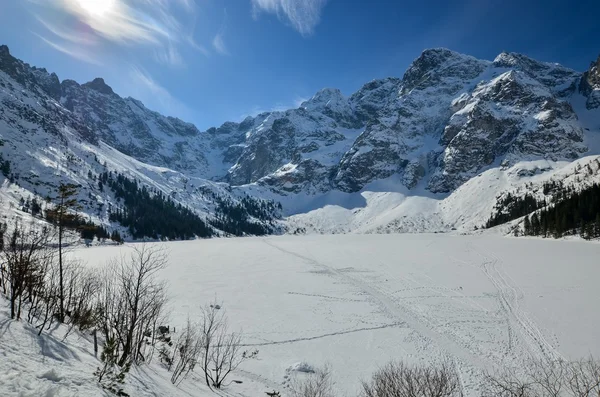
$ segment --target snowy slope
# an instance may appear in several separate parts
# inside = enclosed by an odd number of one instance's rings
[[[59,183],[72,183],[80,187],[77,200],[82,207],[82,212],[96,224],[110,225],[108,219],[109,208],[116,205],[117,201],[110,189],[100,189],[96,178],[100,173],[107,172],[119,173],[137,181],[152,191],[160,191],[174,200],[194,210],[205,219],[214,216],[215,209],[214,196],[237,201],[243,196],[243,192],[234,192],[227,184],[187,175],[175,170],[145,163],[118,150],[99,139],[93,125],[83,121],[46,92],[41,84],[35,77],[41,72],[13,59],[16,65],[25,71],[13,77],[0,69],[0,154],[3,160],[9,161],[11,166],[11,179],[19,185],[9,184],[8,178],[0,175],[1,195],[13,197],[7,200],[2,214],[5,219],[12,218],[20,200],[35,197],[41,202],[48,197],[54,197]],[[111,225],[115,229],[119,225]],[[25,80],[19,81],[22,76]]]
[[[573,162],[556,162],[544,160],[520,162],[509,168],[500,167],[492,168],[469,180],[449,195],[431,193],[425,190],[409,190],[402,186],[399,176],[394,176],[368,185],[358,193],[348,193],[336,191],[311,196],[307,195],[287,196],[280,199],[287,210],[288,232],[293,233],[399,233],[414,232],[449,232],[472,233],[484,226],[494,211],[498,199],[508,193],[517,196],[536,194],[542,199],[542,187],[545,182],[560,181],[566,186],[578,189],[600,182],[600,156],[595,155],[582,158]],[[510,229],[499,227],[495,232],[508,233]],[[255,194],[275,197],[259,189]]]
[[[168,243],[164,247],[169,250],[170,265],[161,275],[169,284],[172,298],[171,323],[176,326],[184,323],[189,313],[195,319],[202,304],[216,299],[222,300],[233,328],[244,329],[244,344],[260,349],[259,359],[245,362],[235,376],[245,383],[226,390],[240,396],[258,396],[275,388],[285,396],[291,368],[301,361],[315,367],[330,363],[340,395],[356,395],[361,379],[366,379],[379,366],[393,358],[426,364],[450,357],[460,371],[468,396],[477,396],[481,370],[522,365],[529,358],[577,358],[600,353],[598,316],[592,315],[600,304],[596,281],[600,275],[597,263],[598,243],[505,238],[494,236],[459,236],[428,234],[406,235],[319,236],[257,238]],[[93,266],[103,266],[108,259],[132,248],[126,247],[81,249],[75,255]]]
[[[71,330],[65,339],[68,329],[64,326],[55,326],[50,331],[38,336],[38,329],[26,323],[11,320],[7,301],[0,298],[0,388],[0,394],[4,397],[61,397],[74,396],[85,397],[112,396],[99,386],[93,373],[101,364],[99,357],[95,356],[92,335]],[[192,381],[177,388],[170,383],[170,375],[155,359],[152,364],[144,367],[134,367],[128,376],[125,390],[130,396],[149,397],[161,396],[186,397],[192,395],[200,397],[215,396],[206,386],[197,381]]]

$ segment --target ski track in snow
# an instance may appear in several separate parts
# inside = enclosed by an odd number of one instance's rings
[[[290,255],[297,257],[313,265],[321,268],[330,272],[339,278],[356,287],[369,297],[388,314],[388,316],[396,321],[406,323],[409,327],[417,332],[426,341],[428,345],[434,344],[439,346],[441,355],[446,356],[450,354],[465,361],[476,365],[481,368],[488,368],[490,364],[476,354],[460,345],[446,335],[437,332],[428,324],[419,318],[407,307],[398,303],[392,296],[385,293],[373,285],[363,281],[358,280],[338,270],[304,255],[282,248],[273,243],[268,240],[264,239],[263,242],[273,248]]]
[[[399,323],[386,324],[378,326],[353,329],[344,331],[334,332],[316,336],[299,338],[280,341],[273,341],[260,343],[242,344],[241,347],[253,347],[286,344],[304,341],[308,341],[330,337],[361,332],[366,331],[379,330],[381,329],[397,327],[405,325],[406,324],[402,322],[397,322]]]
[[[512,347],[513,329],[518,328],[528,346],[531,354],[538,359],[542,358],[550,361],[561,360],[565,359],[558,350],[554,348],[550,342],[544,337],[543,333],[527,313],[520,308],[519,302],[523,294],[518,288],[511,284],[507,275],[503,275],[499,268],[502,264],[502,260],[488,250],[487,255],[480,252],[472,243],[467,243],[469,248],[483,258],[481,269],[496,289],[498,293],[498,298],[503,309],[507,316],[507,320],[509,324],[510,347]]]
[[[400,324],[405,324],[418,333],[426,345],[438,347],[440,356],[450,359],[459,370],[462,364],[472,365],[481,369],[490,369],[496,364],[474,351],[475,347],[464,344],[445,333],[435,331],[436,327],[427,316],[420,315],[405,304],[401,304],[395,293],[419,290],[427,290],[435,293],[430,297],[461,298],[458,302],[468,308],[490,314],[488,310],[471,297],[466,296],[458,291],[444,287],[439,287],[423,284],[406,274],[402,276],[416,287],[399,289],[390,294],[370,283],[350,276],[346,268],[337,269],[303,254],[280,247],[271,240],[263,239],[265,244],[284,253],[291,255],[323,270],[323,273],[332,275],[357,288],[384,311],[392,319]],[[474,268],[480,268],[497,292],[497,296],[507,329],[508,336],[505,348],[508,355],[516,357],[520,354],[514,349],[519,341],[523,342],[532,358],[552,361],[566,359],[547,339],[540,328],[520,306],[519,302],[523,295],[522,291],[510,282],[510,277],[501,271],[502,260],[487,250],[485,254],[471,242],[465,243],[465,250],[473,252],[482,258],[481,263],[463,263]],[[470,319],[464,323],[472,323],[478,321]],[[461,373],[461,382],[465,382]],[[422,299],[429,296],[418,296]]]

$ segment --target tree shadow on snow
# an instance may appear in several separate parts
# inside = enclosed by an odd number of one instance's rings
[[[72,359],[79,361],[81,360],[77,353],[70,348],[64,343],[51,335],[45,334],[38,336],[36,329],[28,328],[27,329],[30,333],[32,338],[36,340],[40,348],[41,353],[45,359],[47,357],[57,361],[65,362]]]
[[[0,321],[0,339],[3,339],[6,333],[8,332],[13,321],[9,318],[3,319],[5,320]]]

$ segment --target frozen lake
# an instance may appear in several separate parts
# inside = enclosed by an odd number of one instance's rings
[[[260,349],[259,359],[244,363],[235,377],[244,381],[241,391],[246,395],[275,388],[283,391],[291,366],[302,361],[315,366],[330,365],[340,394],[354,395],[363,379],[392,358],[414,362],[432,362],[450,358],[460,370],[463,382],[471,395],[477,395],[476,383],[481,369],[504,365],[516,365],[525,358],[579,358],[590,354],[600,357],[600,315],[600,244],[587,242],[505,238],[492,236],[458,236],[431,234],[407,234],[403,235],[343,235],[205,240],[162,244],[169,254],[169,266],[160,276],[169,282],[171,298],[171,325],[180,326],[189,317],[198,319],[199,307],[217,298],[227,311],[232,328],[244,330],[244,344]],[[111,258],[127,253],[132,248],[123,246],[80,249],[74,254],[92,265],[102,266]]]

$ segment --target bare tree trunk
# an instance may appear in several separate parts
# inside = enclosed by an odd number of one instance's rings
[[[63,232],[62,219],[62,215],[60,215],[59,222],[59,256],[59,302],[60,300],[59,313],[60,321],[64,322],[64,291],[63,268],[62,243]],[[62,199],[61,201],[61,207],[62,205]]]
[[[95,357],[97,357],[98,351],[97,331],[97,330],[95,327],[93,331],[94,345],[94,349]]]

